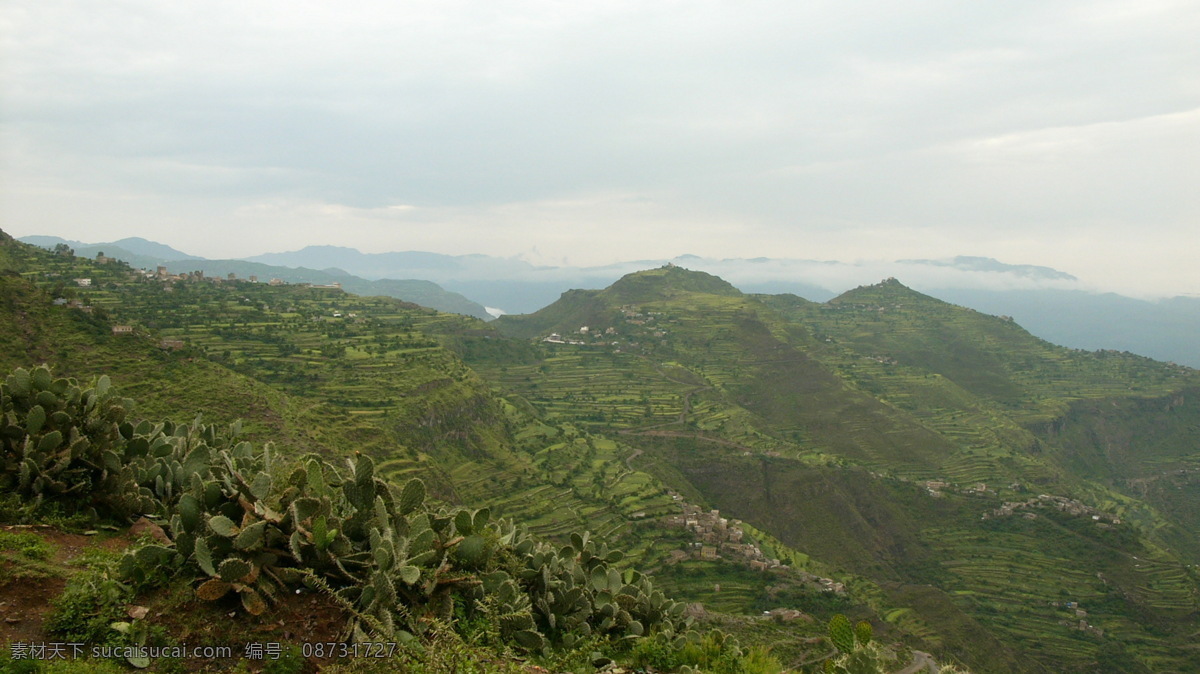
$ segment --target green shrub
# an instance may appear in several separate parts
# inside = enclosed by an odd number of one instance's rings
[[[124,636],[111,628],[112,623],[126,620],[125,608],[133,596],[131,589],[114,578],[115,564],[111,563],[87,569],[71,578],[60,596],[53,601],[51,610],[46,619],[45,627],[48,632],[68,642],[78,642],[97,645],[120,645],[125,643]]]
[[[666,671],[676,670],[682,663],[680,651],[674,645],[659,637],[640,639],[633,647],[630,652],[629,659],[632,665],[639,668],[649,668]]]
[[[0,552],[9,552],[17,554],[28,559],[44,561],[50,558],[51,546],[43,538],[35,533],[22,531],[14,532],[6,532],[0,531]]]
[[[240,423],[225,429],[210,425],[125,420],[132,402],[116,396],[105,376],[88,390],[67,379],[54,380],[45,366],[29,371],[18,369],[0,384],[0,410],[5,418],[0,486],[69,511],[127,519],[144,512],[159,517],[170,543],[148,542],[126,553],[116,566],[106,561],[73,578],[56,604],[47,628],[75,642],[121,643],[109,623],[122,622],[122,606],[139,590],[166,585],[172,575],[197,578],[196,597],[212,601],[235,596],[249,614],[264,614],[277,595],[304,586],[328,594],[351,614],[350,639],[409,642],[455,617],[481,621],[472,631],[492,648],[545,656],[557,650],[568,659],[591,658],[596,645],[621,653],[651,633],[678,647],[692,621],[640,571],[614,568],[625,555],[577,532],[563,548],[535,540],[508,520],[492,520],[489,509],[471,510],[429,505],[423,481],[414,478],[399,489],[376,476],[372,458],[359,452],[341,468],[313,455],[280,463],[269,443],[259,451],[239,439]],[[714,643],[711,636],[693,641],[702,648],[689,658],[717,672],[734,672],[741,652],[733,643]]]
[[[691,639],[681,646],[659,635],[639,640],[630,651],[629,660],[634,667],[668,671],[677,671],[685,667],[713,674],[776,674],[783,669],[782,664],[764,647],[741,648],[736,640],[714,629],[698,639]]]
[[[48,561],[51,555],[51,546],[40,536],[34,533],[25,531],[0,532],[0,586],[16,580],[34,581],[61,576],[61,571]]]

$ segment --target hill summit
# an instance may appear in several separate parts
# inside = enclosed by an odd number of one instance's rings
[[[847,291],[829,301],[830,304],[849,304],[895,302],[901,300],[920,300],[941,302],[934,298],[919,292],[907,286],[894,277],[890,277],[874,284],[861,286]]]
[[[640,271],[625,275],[609,287],[604,293],[622,302],[642,302],[666,299],[688,293],[700,293],[729,296],[737,296],[743,294],[728,282],[716,276],[704,272],[691,270],[668,263],[660,268]]]
[[[690,295],[737,298],[745,297],[737,288],[719,277],[703,272],[690,270],[668,263],[662,267],[630,273],[603,290],[571,290],[563,293],[558,301],[532,314],[503,316],[495,323],[502,334],[512,337],[528,338],[556,331],[573,332],[583,326],[612,326],[627,307],[670,301]]]

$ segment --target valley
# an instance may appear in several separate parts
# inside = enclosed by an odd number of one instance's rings
[[[574,290],[538,312],[485,322],[384,297],[358,296],[340,288],[216,279],[166,280],[121,264],[60,255],[7,240],[0,250],[4,329],[0,360],[6,371],[48,362],[57,376],[110,376],[146,417],[226,423],[242,418],[249,438],[335,459],[361,452],[374,458],[376,474],[397,486],[419,476],[434,498],[512,518],[537,536],[561,543],[582,530],[627,554],[617,567],[646,569],[665,592],[696,605],[744,642],[770,644],[784,665],[813,664],[828,647],[819,639],[834,612],[871,620],[881,638],[981,672],[1187,671],[1200,666],[1191,644],[1200,623],[1197,472],[1200,467],[1200,373],[1121,352],[1081,352],[1040,341],[1013,322],[923,296],[892,279],[817,304],[791,295],[749,295],[714,276],[669,265],[628,275],[604,290]],[[783,623],[762,614],[776,609],[812,617]]]

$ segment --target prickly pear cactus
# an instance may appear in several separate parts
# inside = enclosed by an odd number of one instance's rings
[[[535,653],[557,646],[571,648],[590,635],[625,643],[652,633],[673,642],[683,640],[691,621],[683,617],[684,605],[669,599],[639,572],[614,568],[624,555],[584,533],[571,535],[569,545],[559,547],[535,540],[510,521],[493,519],[489,510],[434,507],[426,502],[426,485],[416,478],[397,488],[377,477],[371,457],[358,453],[340,469],[314,455],[281,466],[269,444],[258,451],[238,438],[241,427],[126,421],[131,402],[117,396],[105,376],[86,389],[73,380],[57,379],[44,367],[17,370],[0,382],[0,486],[28,497],[96,507],[97,514],[109,517],[156,516],[173,545],[148,545],[126,555],[119,568],[127,580],[139,583],[161,568],[197,575],[195,595],[204,601],[237,601],[254,616],[268,611],[275,596],[303,585],[329,593],[355,616],[348,638],[407,640],[459,611],[488,617],[505,643]]]
[[[839,652],[837,656],[824,662],[824,671],[830,674],[877,674],[884,671],[887,658],[883,656],[879,647],[872,643],[873,631],[871,625],[864,620],[852,626],[848,618],[841,614],[836,614],[829,622],[829,638]]]
[[[864,620],[859,622],[855,625],[854,634],[856,643],[862,646],[866,646],[871,642],[873,634],[873,629],[869,622]]]
[[[91,387],[83,388],[74,379],[54,378],[49,368],[43,365],[30,370],[19,368],[0,382],[0,489],[13,492],[32,502],[55,501],[73,511],[94,507],[103,515],[127,516],[152,510],[154,506],[148,493],[135,488],[137,473],[124,471],[133,429],[125,420],[132,403],[114,393],[107,377],[100,377]]]

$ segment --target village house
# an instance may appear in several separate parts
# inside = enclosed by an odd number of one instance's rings
[[[819,587],[823,591],[842,595],[846,592],[844,584],[799,570],[794,570],[777,558],[767,558],[759,546],[742,542],[745,534],[740,521],[721,517],[719,509],[704,511],[697,506],[686,502],[680,502],[681,513],[662,518],[667,526],[682,528],[691,531],[697,539],[686,546],[686,550],[676,550],[671,552],[667,563],[678,563],[689,556],[708,561],[723,559],[739,562],[756,571],[794,574],[803,581]],[[676,492],[668,491],[674,500],[682,499]]]
[[[845,594],[845,587],[843,583],[837,582],[827,578],[821,578],[819,581],[825,591],[831,592],[837,594]]]
[[[676,549],[669,552],[667,562],[669,564],[676,564],[688,559],[688,553],[683,550]]]
[[[983,515],[982,519],[1009,516],[1020,510],[1024,510],[1022,516],[1028,519],[1034,519],[1037,515],[1028,511],[1035,508],[1052,508],[1073,516],[1088,517],[1100,527],[1105,527],[1121,524],[1121,519],[1112,513],[1105,512],[1087,505],[1077,500],[1059,496],[1042,494],[1035,498],[1031,498],[1025,501],[1005,502],[999,507]]]
[[[947,482],[939,480],[930,480],[922,483],[932,495],[945,489],[950,485]]]
[[[77,278],[73,281],[80,287],[90,287],[92,283],[92,279],[88,278]]]
[[[114,325],[111,329],[112,334],[116,335],[123,334],[129,334],[133,333],[133,327],[129,325]]]
[[[764,611],[764,616],[771,618],[778,622],[788,622],[800,619],[806,617],[804,613],[796,609],[782,608],[777,608],[769,611]],[[810,623],[813,618],[807,618]]]

